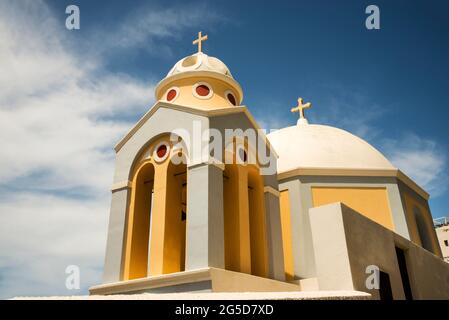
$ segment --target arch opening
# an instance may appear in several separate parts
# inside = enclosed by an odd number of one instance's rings
[[[251,273],[256,276],[267,277],[268,273],[267,256],[267,244],[266,223],[265,214],[264,191],[264,186],[263,179],[259,172],[259,168],[254,166],[248,166],[248,200],[250,223],[250,236],[251,258]]]
[[[415,219],[418,232],[423,248],[424,248],[431,252],[434,252],[433,249],[432,241],[429,234],[428,229],[428,227],[423,215],[419,207],[415,206],[413,208],[413,212]]]
[[[137,172],[133,181],[133,187],[131,197],[131,203],[128,215],[128,229],[126,243],[126,255],[124,271],[124,276],[125,280],[146,277],[148,269],[149,246],[150,230],[150,221],[152,213],[155,169],[153,163],[145,163]]]
[[[127,280],[176,272],[185,271],[185,266],[187,207],[187,158],[183,149],[178,147],[182,140],[174,147],[166,135],[154,140],[141,151],[135,161],[135,168],[132,174],[132,184],[128,206],[123,273],[123,279]]]
[[[264,183],[258,165],[236,164],[236,152],[228,156],[233,158],[233,163],[226,164],[223,176],[224,217],[225,251],[225,268],[229,270],[251,274],[264,277],[268,275],[267,241],[265,213]]]
[[[167,170],[166,196],[165,209],[165,225],[164,248],[164,259],[163,274],[184,271],[185,271],[186,233],[187,213],[187,167],[185,163],[175,164],[170,161]]]

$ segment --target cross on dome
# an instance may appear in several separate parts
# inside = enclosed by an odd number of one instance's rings
[[[198,44],[198,53],[202,52],[202,42],[208,40],[208,36],[207,35],[203,36],[201,30],[198,34],[198,38],[192,42],[193,45]]]
[[[312,107],[312,104],[309,102],[304,104],[303,102],[303,98],[299,97],[301,98],[298,98],[298,106],[291,109],[292,114],[294,112],[298,112],[300,117],[298,121],[298,125],[301,124],[307,124],[308,122],[304,115],[304,110]]]

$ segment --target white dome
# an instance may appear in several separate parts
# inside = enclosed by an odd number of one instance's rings
[[[183,72],[194,71],[203,71],[214,72],[233,78],[228,67],[220,60],[217,58],[209,56],[201,52],[186,57],[178,61],[170,71],[168,72],[167,77],[169,77]]]
[[[281,173],[300,168],[319,168],[342,169],[377,169],[386,170],[395,169],[393,165],[376,149],[364,140],[346,131],[331,126],[307,124],[301,124],[285,128],[273,132],[267,135],[269,140],[273,146],[279,157],[277,163],[278,173]]]

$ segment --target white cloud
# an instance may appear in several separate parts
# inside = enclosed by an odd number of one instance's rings
[[[115,51],[133,48],[145,49],[147,53],[168,56],[172,55],[172,47],[173,41],[157,42],[162,38],[176,40],[180,40],[184,35],[183,30],[189,30],[194,27],[207,28],[210,32],[218,22],[230,22],[224,16],[219,14],[205,2],[193,2],[195,3],[184,4],[180,3],[175,6],[159,8],[154,5],[143,7],[139,7],[129,13],[124,14],[124,21],[116,26],[109,26],[110,30],[106,30],[102,29],[92,32],[91,37],[86,46],[92,56],[101,55],[109,52],[111,48]],[[101,39],[101,46],[98,46],[98,39]],[[192,39],[195,34],[191,34]]]
[[[147,41],[157,37],[163,37],[180,38],[180,34],[179,30],[197,24],[199,20],[204,26],[212,21],[223,20],[223,18],[208,8],[206,3],[195,3],[195,10],[191,10],[191,4],[187,6],[180,6],[159,10],[149,7],[138,11],[130,15],[125,23],[121,25],[117,32],[113,34],[111,39],[115,45],[124,47],[145,45]]]
[[[28,193],[10,194],[8,199],[0,200],[0,230],[1,234],[0,249],[0,283],[1,295],[7,297],[22,295],[76,294],[81,293],[65,290],[65,269],[67,265],[74,264],[81,268],[81,284],[84,289],[100,280],[101,271],[106,233],[106,209],[107,197],[78,200],[44,194]]]
[[[326,86],[322,89],[330,94],[326,100],[325,112],[310,112],[312,122],[332,125],[349,131],[354,134],[368,140],[372,140],[376,138],[381,134],[381,130],[374,122],[383,116],[385,112],[385,108],[381,107],[376,101],[372,101],[362,94],[346,88],[342,88],[334,86]]]
[[[420,137],[414,134],[409,133],[402,135],[404,136],[397,140],[386,139],[383,144],[385,151],[388,157],[393,164],[404,172],[430,193],[432,197],[437,197],[441,195],[447,190],[447,186],[449,181],[446,172],[446,154],[442,151],[440,146],[434,141]]]
[[[64,39],[65,25],[53,17],[45,2],[37,0],[0,2],[0,108],[0,297],[35,294],[74,294],[65,290],[65,266],[72,264],[81,266],[81,279],[84,290],[101,280],[110,197],[109,190],[113,174],[113,145],[133,124],[120,119],[143,114],[152,103],[154,85],[125,74],[112,73],[104,68],[101,60],[108,59],[105,51],[102,58],[73,49]],[[115,46],[141,45],[146,40],[154,41],[156,37],[171,36],[183,26],[196,23],[202,18],[198,13],[183,12],[183,24],[176,26],[170,19],[177,13],[167,10],[142,15],[136,20],[129,19],[119,25],[111,38],[123,37]],[[102,42],[97,44],[97,51],[104,47]],[[112,39],[108,46],[114,46]]]

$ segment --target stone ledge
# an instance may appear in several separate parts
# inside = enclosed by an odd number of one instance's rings
[[[149,293],[121,295],[110,295],[106,296],[102,295],[80,296],[65,296],[43,297],[17,297],[12,300],[371,300],[371,295],[367,293],[358,291],[305,291],[303,292],[245,292],[199,293],[178,293],[156,294]]]
[[[277,292],[298,291],[302,290],[299,285],[232,271],[215,268],[206,268],[195,270],[175,273],[145,278],[98,285],[89,289],[91,295],[129,294],[146,293],[160,293],[164,294],[178,292]]]

